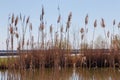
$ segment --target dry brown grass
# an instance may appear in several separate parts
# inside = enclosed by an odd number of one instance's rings
[[[11,50],[13,50],[14,44],[14,36],[16,36],[18,45],[18,52],[20,56],[14,60],[16,61],[10,64],[14,64],[10,66],[13,67],[21,69],[25,69],[44,68],[59,68],[70,67],[90,67],[88,68],[97,67],[115,67],[115,65],[120,66],[120,59],[118,58],[119,54],[119,44],[119,40],[116,38],[113,39],[115,40],[111,40],[112,49],[111,47],[109,53],[107,53],[104,51],[105,49],[100,50],[100,49],[96,52],[95,52],[94,41],[95,30],[97,27],[97,20],[95,20],[93,24],[94,30],[93,29],[92,48],[90,49],[89,50],[87,45],[90,44],[86,42],[87,40],[87,33],[88,27],[87,29],[88,22],[88,18],[89,18],[88,14],[86,15],[85,20],[85,28],[81,28],[80,31],[81,39],[79,56],[71,56],[73,44],[71,44],[70,39],[71,38],[69,38],[72,33],[70,31],[72,15],[72,12],[69,13],[66,25],[66,32],[64,32],[64,24],[61,25],[61,16],[59,12],[59,14],[57,22],[57,24],[60,24],[60,30],[56,32],[56,30],[54,33],[54,26],[51,24],[49,28],[49,31],[48,36],[50,33],[50,38],[48,42],[46,36],[47,33],[45,29],[47,28],[44,19],[45,14],[44,9],[44,7],[42,7],[40,18],[40,24],[38,32],[38,41],[37,50],[34,46],[34,37],[32,33],[33,27],[32,23],[30,21],[30,16],[26,17],[22,17],[20,13],[20,17],[16,16],[16,18],[13,13],[11,17],[11,22],[9,25],[9,33],[11,40]],[[104,30],[105,38],[106,41],[110,39],[110,32],[108,31],[106,35],[105,27],[106,27],[104,19],[102,17],[101,22],[101,26]],[[29,26],[29,38],[27,42],[25,38],[25,36],[27,32],[27,27]],[[20,33],[19,32],[17,24],[21,24],[22,28],[22,33]],[[6,43],[7,45],[7,49],[8,51],[9,43],[9,38]],[[113,27],[116,23],[115,20],[113,20]],[[26,46],[27,47],[27,51],[25,52],[24,53],[25,49]],[[119,25],[118,23],[118,27],[119,29]],[[104,45],[108,45],[108,43]],[[106,36],[107,34],[107,38]]]

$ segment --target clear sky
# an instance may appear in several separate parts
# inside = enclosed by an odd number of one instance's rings
[[[108,30],[112,31],[112,22],[114,18],[116,21],[116,27],[120,19],[120,0],[0,0],[0,50],[5,49],[6,49],[5,41],[7,37],[7,32],[8,16],[9,14],[14,13],[15,15],[19,15],[20,13],[23,15],[30,16],[30,20],[33,24],[33,35],[36,36],[37,36],[37,30],[40,23],[41,6],[43,5],[45,10],[45,21],[47,21],[47,26],[50,26],[48,25],[53,24],[53,26],[57,26],[57,23],[56,23],[58,16],[58,11],[57,9],[59,4],[60,10],[60,11],[62,18],[62,23],[65,25],[67,21],[67,19],[69,12],[72,12],[71,32],[79,32],[80,28],[83,27],[84,27],[84,20],[87,13],[89,16],[89,23],[87,27],[89,28],[89,32],[88,33],[92,35],[88,37],[91,39],[93,32],[93,23],[96,18],[98,21],[98,25],[96,29],[96,36],[99,35],[103,35],[104,33],[102,29],[101,27],[100,29],[100,22],[101,18],[104,18],[106,25],[106,31]],[[37,38],[34,40],[37,41]]]

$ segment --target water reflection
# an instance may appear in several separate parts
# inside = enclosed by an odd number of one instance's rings
[[[58,70],[52,69],[46,69],[44,70],[21,70],[23,71],[12,70],[0,71],[0,80],[119,80],[120,78],[120,74],[119,70],[107,69],[89,69],[91,70],[87,69],[64,69],[60,70],[56,69]]]

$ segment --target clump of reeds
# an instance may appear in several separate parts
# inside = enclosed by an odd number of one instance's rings
[[[69,44],[69,30],[71,22],[72,14],[72,12],[70,12],[68,16],[68,18],[66,28],[66,32],[68,33],[67,37],[67,41]],[[68,46],[67,44],[67,48],[68,50]]]
[[[92,45],[92,49],[94,48],[94,44],[93,46],[94,42],[94,41],[95,29],[97,26],[97,20],[95,20],[94,23],[94,27],[93,36]]]
[[[112,55],[114,54],[111,53],[119,53],[119,41],[118,36],[115,36],[114,33],[114,27],[113,28],[113,34],[114,38],[112,40],[110,45],[114,45],[111,47],[113,47],[109,52],[105,51],[106,49],[106,47],[105,47],[102,49],[96,49],[93,44],[94,42],[95,30],[97,26],[97,20],[94,21],[93,26],[94,26],[92,44],[92,49],[88,49],[87,44],[88,46],[87,39],[87,32],[88,28],[86,27],[88,24],[88,18],[89,18],[88,14],[86,15],[85,20],[85,27],[80,29],[80,35],[81,43],[80,52],[79,52],[73,53],[71,47],[72,46],[73,48],[74,43],[71,45],[70,39],[70,31],[72,15],[72,12],[69,13],[67,20],[66,26],[66,30],[65,34],[63,34],[64,32],[63,28],[64,28],[63,23],[61,26],[61,17],[60,13],[57,20],[57,24],[60,24],[60,29],[58,32],[58,28],[54,34],[54,28],[52,24],[50,25],[49,30],[50,35],[50,39],[48,42],[47,39],[45,37],[45,33],[47,34],[47,32],[45,32],[46,27],[47,28],[45,23],[44,20],[45,11],[44,13],[44,8],[42,5],[42,8],[40,18],[40,22],[38,34],[38,42],[37,51],[36,48],[34,46],[34,37],[32,33],[33,27],[32,22],[31,24],[29,15],[26,19],[25,15],[23,18],[20,13],[20,17],[16,16],[16,18],[13,13],[10,19],[11,19],[9,26],[9,31],[11,42],[11,50],[15,49],[14,48],[14,35],[17,39],[18,45],[18,53],[20,53],[20,57],[16,59],[15,58],[15,63],[14,61],[9,64],[9,65],[12,64],[11,68],[12,67],[13,67],[21,69],[25,69],[44,68],[49,68],[68,67],[73,67],[74,65],[80,67],[78,66],[83,66],[91,68],[96,66],[101,67],[108,66],[106,67],[112,66],[114,67],[117,62],[119,65],[119,60],[117,56],[119,56],[119,54]],[[102,17],[101,22],[101,26],[104,30],[105,37],[105,41],[107,38],[109,41],[110,34],[109,30],[106,35],[105,27],[106,27],[104,19]],[[18,24],[19,20],[21,21],[22,31],[22,36],[20,35],[17,24]],[[25,36],[26,33],[28,28],[27,28],[29,25],[29,39],[26,41]],[[9,37],[6,42],[7,46],[7,50],[8,50],[9,44]],[[74,54],[80,54],[80,56],[71,56],[72,53]],[[102,41],[102,44],[106,46],[106,45],[107,42]],[[27,42],[26,44],[27,48],[27,51],[25,51],[25,42]],[[113,27],[116,23],[115,20],[113,20]],[[39,36],[41,39],[41,45],[39,42]],[[118,25],[118,30],[120,27],[120,22]],[[110,53],[110,55],[106,55],[106,53]],[[59,36],[59,31],[60,33],[60,39]],[[22,52],[21,50],[22,47]],[[69,52],[69,56],[68,54]]]

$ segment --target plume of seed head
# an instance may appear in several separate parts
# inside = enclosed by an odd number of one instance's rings
[[[14,23],[14,14],[12,14],[12,18],[11,23]]]
[[[105,27],[105,23],[103,17],[101,20],[101,25],[104,29]]]
[[[68,29],[70,26],[70,24],[72,16],[72,12],[70,12],[68,16],[67,27]]]
[[[43,17],[45,13],[44,12],[44,7],[42,7],[42,15]]]
[[[18,15],[15,20],[15,27],[18,23]]]
[[[85,25],[89,24],[88,23],[88,13],[85,18]]]
[[[31,22],[29,27],[32,32],[32,24]]]
[[[57,22],[58,23],[60,23],[61,17],[61,15],[59,15]]]
[[[50,26],[50,33],[52,33],[53,29],[52,24]]]
[[[13,34],[13,28],[10,24],[10,34]]]
[[[81,34],[84,33],[84,28],[81,28],[80,30]]]
[[[115,24],[115,18],[113,21],[113,27]]]
[[[120,21],[118,24],[118,28],[120,28]]]
[[[26,21],[26,24],[28,24],[30,16],[29,18],[29,15]]]
[[[97,20],[95,20],[94,23],[94,28],[98,27],[97,26]]]
[[[40,26],[40,30],[43,31],[44,29],[44,23],[41,23]]]

